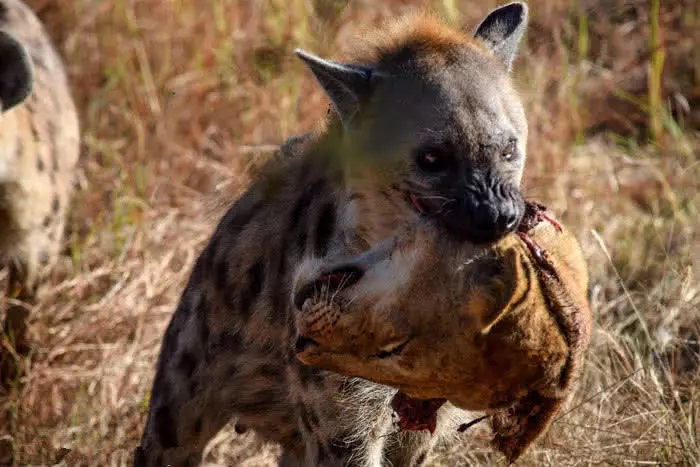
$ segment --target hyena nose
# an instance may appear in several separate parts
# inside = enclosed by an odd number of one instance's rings
[[[503,211],[502,215],[499,219],[499,223],[503,224],[503,230],[506,232],[510,232],[515,231],[518,226],[520,222],[521,216],[519,212],[515,207],[514,203],[509,203],[510,207],[509,209]]]
[[[514,231],[519,224],[522,215],[521,210],[516,203],[509,200],[505,200],[497,202],[492,199],[487,199],[480,201],[471,203],[467,208],[465,223],[466,227],[465,238],[476,243],[487,243],[495,241]]]

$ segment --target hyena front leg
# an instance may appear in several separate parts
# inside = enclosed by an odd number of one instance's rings
[[[284,416],[289,413],[284,380],[285,367],[283,357],[244,342],[235,314],[231,313],[229,326],[225,329],[215,329],[208,326],[209,306],[205,297],[189,285],[165,333],[152,392],[148,417],[140,445],[135,454],[134,466],[186,466],[199,464],[203,450],[211,438],[235,416],[242,424],[282,442],[298,436],[293,420]]]
[[[232,414],[230,408],[218,398],[219,394],[210,394],[212,386],[201,384],[202,377],[207,370],[205,355],[208,330],[201,316],[202,308],[198,294],[189,288],[184,294],[171,320],[164,336],[151,395],[149,411],[140,446],[136,450],[134,461],[136,467],[171,465],[175,466],[198,465],[201,459],[201,454],[207,442],[227,421]]]

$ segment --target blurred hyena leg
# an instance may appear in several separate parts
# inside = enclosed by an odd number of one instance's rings
[[[30,309],[35,303],[39,282],[54,265],[58,256],[63,232],[63,223],[48,223],[45,227],[37,221],[22,221],[31,227],[22,232],[19,240],[13,247],[9,263],[9,272],[8,297],[12,299],[8,304],[3,328],[7,338],[15,350],[22,355],[29,352],[29,342],[27,332],[27,325]]]
[[[32,304],[33,305],[36,293],[36,283],[32,275],[28,274],[28,266],[18,261],[11,261],[9,267],[9,273],[8,290],[2,336],[0,343],[0,385],[7,386],[9,382],[16,380],[22,372],[22,357],[28,354],[30,350],[27,332],[28,320]]]
[[[293,419],[284,419],[291,411],[287,403],[288,389],[284,386],[285,360],[266,349],[258,349],[252,344],[245,343],[235,324],[235,313],[232,312],[225,330],[207,325],[208,306],[198,292],[186,292],[165,333],[152,392],[149,413],[140,448],[136,451],[135,466],[170,465],[174,466],[195,465],[200,462],[203,450],[212,437],[235,416],[242,426],[258,429],[274,440],[299,439]]]
[[[188,306],[193,294],[186,291],[165,333],[151,395],[149,412],[140,447],[136,451],[134,466],[155,466],[168,465],[177,466],[196,465],[200,462],[202,451],[211,437],[227,423],[233,412],[233,406],[227,402],[223,372],[217,370],[216,362],[209,362],[206,358],[206,349],[209,332],[196,307]]]
[[[15,260],[10,262],[8,288],[8,299],[6,314],[3,326],[5,336],[16,352],[25,354],[28,350],[27,323],[31,305],[34,303],[36,294],[36,273],[34,266],[31,261],[23,261]]]

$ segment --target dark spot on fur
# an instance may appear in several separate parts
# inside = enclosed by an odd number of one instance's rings
[[[2,3],[0,3],[0,22],[6,22],[8,18],[8,10],[7,6]]]
[[[419,456],[416,460],[415,465],[418,466],[423,465],[423,464],[425,461],[428,453],[424,452],[419,455]]]
[[[325,184],[324,180],[321,179],[316,181],[305,189],[301,196],[297,200],[291,214],[289,227],[288,231],[293,231],[298,225],[302,224],[302,221],[306,216],[312,201],[318,194]]]
[[[57,149],[55,142],[57,138],[57,132],[55,124],[51,120],[48,123],[48,128],[50,140],[53,144],[52,145],[51,157],[52,163],[52,169],[54,172],[58,171],[59,167]]]
[[[279,380],[283,379],[284,375],[280,366],[268,363],[265,363],[256,368],[256,373],[266,378]]]
[[[51,222],[51,216],[49,215],[47,215],[44,219],[42,223],[43,227],[47,228],[48,227],[50,226]]]
[[[218,339],[218,344],[223,350],[232,351],[236,351],[240,349],[241,345],[241,336],[237,333],[232,333],[228,331],[224,331],[219,334]]]
[[[300,411],[300,417],[303,425],[307,432],[311,433],[315,432],[319,424],[319,420],[317,416],[311,407],[307,407],[301,404]]]
[[[323,463],[328,462],[329,458],[328,452],[326,450],[320,442],[318,444],[317,461],[318,465],[323,465]]]
[[[227,379],[231,379],[237,376],[240,370],[239,366],[235,364],[230,364],[225,373]]]
[[[32,120],[31,119],[30,128],[34,141],[39,142],[40,139],[38,130],[36,126],[36,121]]]
[[[272,308],[270,318],[272,318],[273,322],[282,322],[286,321],[289,308],[288,303],[289,302],[286,284],[286,269],[287,259],[285,254],[279,253],[277,257],[276,273],[269,288],[272,291],[271,296],[271,304]]]
[[[47,69],[46,61],[42,55],[43,54],[36,52],[38,53],[31,53],[31,57],[33,62],[36,67],[36,68],[43,69]]]
[[[320,422],[318,417],[316,413],[313,409],[314,408],[307,408],[307,411],[309,415],[309,418],[313,426],[320,426]]]
[[[42,265],[45,266],[48,264],[49,260],[49,254],[44,250],[42,250],[39,255],[39,260]]]
[[[336,215],[335,208],[332,203],[326,203],[323,207],[316,223],[315,240],[315,252],[316,256],[322,257],[326,255],[328,250],[330,239],[335,229]]]
[[[239,310],[244,317],[248,317],[250,314],[250,308],[252,304],[258,297],[263,287],[264,275],[264,264],[259,260],[247,271],[248,289],[241,294],[239,304]]]
[[[31,93],[26,100],[25,100],[23,105],[24,105],[29,114],[34,114],[35,110],[36,95],[35,93]]]
[[[197,436],[201,435],[203,427],[203,422],[202,417],[199,417],[195,422],[194,427],[194,431]]]
[[[299,431],[295,431],[289,436],[287,436],[284,440],[283,445],[288,446],[298,446],[303,445],[303,441],[301,433]]]
[[[244,403],[240,402],[235,403],[235,408],[241,415],[252,416],[256,416],[269,410],[271,406],[276,405],[279,401],[283,400],[287,397],[287,393],[283,391],[283,387],[268,387],[250,395],[248,400]]]
[[[177,447],[178,442],[175,421],[170,410],[167,406],[162,406],[157,408],[154,414],[154,418],[156,430],[161,445],[165,448],[172,448]]]
[[[308,366],[303,364],[299,364],[299,375],[303,385],[305,389],[311,384],[318,386],[323,385],[325,378],[323,377],[322,370]]]
[[[191,378],[196,368],[198,363],[196,358],[193,354],[188,351],[184,351],[181,355],[178,364],[178,368],[183,374],[187,379]]]
[[[244,424],[238,423],[236,423],[234,428],[236,433],[238,434],[242,434],[246,432],[247,428]]]
[[[59,198],[55,196],[53,199],[52,204],[52,211],[55,213],[53,214],[57,214],[60,208],[60,202]]]
[[[37,163],[36,165],[37,169],[39,172],[43,172],[45,168],[44,162],[43,161],[41,157],[39,156],[37,159]]]
[[[225,355],[229,358],[231,353],[236,353],[240,350],[242,341],[239,334],[228,331],[224,331],[211,339],[207,346],[206,357],[207,361],[211,361],[215,358]]]

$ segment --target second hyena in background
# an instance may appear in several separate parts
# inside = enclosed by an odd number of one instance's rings
[[[79,123],[64,67],[43,26],[30,8],[19,0],[0,0],[0,194],[0,258],[9,268],[9,297],[24,302],[33,302],[39,282],[53,266],[60,253],[64,232],[66,209],[69,204],[74,182],[74,170],[79,154]],[[25,306],[12,302],[7,307],[4,322],[4,343],[0,351],[2,362],[3,378],[8,377],[14,362],[13,351],[23,352],[27,348],[26,327],[28,312]]]
[[[524,164],[527,128],[523,107],[510,82],[509,70],[526,25],[527,6],[515,2],[491,12],[476,30],[475,38],[420,15],[389,25],[352,65],[331,62],[300,51],[300,55],[331,99],[334,109],[325,128],[282,149],[293,153],[271,162],[241,198],[226,213],[197,262],[164,337],[151,396],[148,418],[134,462],[138,466],[198,464],[206,444],[231,418],[284,448],[280,465],[416,465],[424,462],[433,443],[450,435],[469,415],[447,404],[438,413],[435,437],[426,432],[398,432],[392,428],[390,401],[397,390],[306,366],[296,359],[296,351],[305,343],[296,341],[295,310],[291,300],[293,279],[310,262],[351,257],[391,236],[400,227],[423,216],[453,238],[490,243],[516,229],[525,210],[519,187]]]

